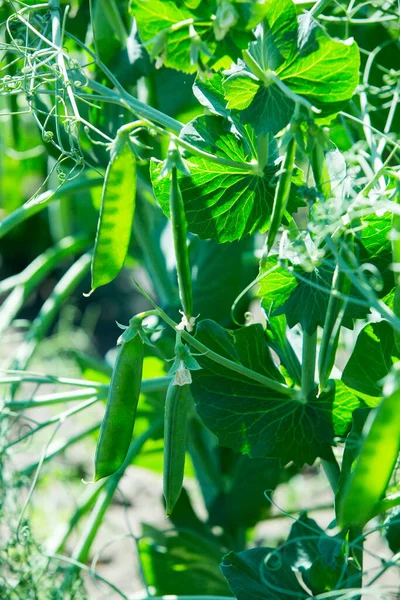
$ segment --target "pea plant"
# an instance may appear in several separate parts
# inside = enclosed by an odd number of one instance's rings
[[[253,599],[397,597],[400,561],[400,495],[397,470],[400,446],[400,290],[399,69],[399,18],[397,1],[202,0],[51,0],[44,2],[0,1],[2,149],[23,160],[28,174],[40,165],[41,178],[32,195],[15,206],[7,196],[0,224],[0,238],[25,246],[39,226],[27,266],[1,280],[0,331],[4,338],[15,328],[22,330],[2,364],[0,419],[1,495],[0,518],[9,532],[0,543],[1,598],[86,598],[80,577],[88,572],[117,597],[134,598],[102,576],[92,559],[92,547],[124,475],[134,463],[162,475],[166,529],[144,526],[143,535],[134,538],[143,585],[139,598],[170,596],[185,599]],[[101,359],[88,349],[80,353],[67,335],[59,352],[71,351],[80,374],[37,372],[31,365],[67,304],[92,305],[107,292],[135,298],[136,313],[124,312],[109,334],[117,347],[115,360]],[[82,498],[58,539],[50,546],[33,540],[28,513],[49,462],[83,440],[92,441],[94,468],[82,476],[87,483]],[[296,478],[320,471],[330,487],[329,527],[308,516],[319,509],[318,498],[308,511],[280,509],[274,494]],[[290,525],[288,536],[269,547],[255,538],[258,523],[270,522],[278,516]],[[13,457],[15,449],[49,431],[41,456],[17,472]],[[55,271],[58,280],[31,321],[17,321],[28,301]],[[26,491],[17,516],[7,516],[18,485]],[[79,431],[59,441],[59,429],[72,421]],[[83,420],[96,404],[101,406],[102,420]],[[378,552],[369,541],[379,534],[384,544]],[[195,479],[197,496],[185,484]]]

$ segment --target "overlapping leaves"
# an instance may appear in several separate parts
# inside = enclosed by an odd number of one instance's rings
[[[283,266],[279,265],[277,255],[263,258],[260,264],[259,285],[258,296],[262,298],[262,306],[269,315],[278,315],[285,314],[290,328],[299,323],[307,333],[313,333],[318,326],[323,326],[329,301],[333,272],[332,267],[322,264],[306,271],[300,264],[296,265]],[[369,310],[361,306],[349,302],[343,323],[347,327],[352,328],[354,318],[363,318]],[[351,295],[357,296],[356,292],[352,289]]]
[[[315,595],[341,587],[351,587],[352,568],[347,565],[342,551],[343,541],[339,536],[330,537],[314,521],[303,514],[292,526],[287,542],[280,548],[259,547],[237,553],[231,552],[223,558],[221,568],[237,600],[260,599],[285,600],[309,598],[309,589]]]
[[[273,203],[274,179],[277,167],[271,164],[266,166],[261,174],[252,169],[248,163],[255,157],[251,141],[251,132],[239,132],[231,122],[218,116],[197,117],[182,130],[181,137],[201,150],[238,163],[238,166],[216,163],[203,156],[192,156],[188,162],[190,176],[179,175],[179,183],[184,203],[188,229],[203,239],[213,238],[221,243],[238,240],[258,230],[265,231],[268,225]],[[169,216],[169,202],[170,180],[168,176],[159,179],[163,164],[152,159],[151,168],[151,177],[156,197],[165,213]]]
[[[265,10],[265,3],[256,1],[246,2],[227,0],[218,1],[212,0],[204,0],[200,2],[196,0],[130,0],[130,10],[136,20],[141,38],[152,58],[157,58],[159,64],[189,73],[195,72],[200,64],[207,64],[216,69],[228,67],[233,59],[237,58],[253,37],[251,30],[262,20]]]
[[[340,41],[329,38],[307,16],[298,22],[293,0],[267,0],[264,23],[256,29],[256,41],[250,44],[248,61],[241,60],[228,71],[224,83],[225,95],[230,109],[242,110],[241,118],[244,122],[253,124],[256,133],[277,132],[289,121],[293,113],[296,97],[299,102],[316,108],[323,117],[335,114],[352,95],[358,82],[359,56],[358,47],[353,40]]]

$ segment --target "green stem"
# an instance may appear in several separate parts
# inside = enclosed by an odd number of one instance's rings
[[[349,530],[349,535],[350,555],[353,557],[357,570],[356,574],[352,578],[352,582],[351,586],[362,589],[363,569],[363,549],[364,539],[362,529],[361,527],[351,527]],[[362,596],[357,596],[354,598],[359,600]]]
[[[116,4],[115,0],[106,0],[102,5],[106,17],[109,23],[116,34],[122,47],[125,48],[127,43],[128,35],[123,21],[120,13]]]
[[[261,172],[262,172],[264,168],[268,165],[269,157],[269,147],[270,137],[269,133],[265,134],[261,133],[257,135],[257,153],[258,165]]]
[[[292,177],[296,148],[296,142],[295,137],[293,134],[288,143],[284,160],[279,175],[278,183],[275,190],[274,201],[271,218],[270,227],[267,240],[267,251],[270,252],[272,248],[282,220],[288,201],[292,183]]]
[[[331,2],[331,0],[319,0],[313,7],[310,11],[310,13],[312,17],[317,18],[325,9]]]
[[[69,537],[82,518],[88,511],[92,509],[99,495],[108,481],[102,480],[96,487],[95,485],[88,487],[82,497],[79,501],[76,509],[68,522],[63,529],[49,544],[48,552],[53,553],[58,553],[62,552]]]
[[[337,294],[348,295],[352,285],[341,267],[337,264],[336,266],[332,282],[332,289],[327,308],[319,354],[318,366],[319,372],[319,387],[321,391],[325,388],[335,362],[336,354],[338,346],[342,321],[347,304],[346,300],[339,298]]]
[[[29,476],[41,465],[52,460],[56,456],[62,453],[70,447],[86,438],[99,429],[101,425],[101,421],[65,440],[61,440],[56,443],[51,445],[51,452],[46,453],[45,457],[39,461],[31,463],[18,472],[22,476]]]
[[[30,296],[46,278],[50,272],[56,268],[60,263],[87,248],[89,244],[89,240],[82,238],[67,237],[54,246],[50,248],[38,257],[21,273],[17,277],[17,285],[5,301],[4,301],[0,310],[0,337],[10,325],[26,301]]]
[[[317,329],[311,334],[304,330],[302,338],[303,339],[302,354],[302,379],[301,386],[302,396],[305,402],[309,399],[309,397],[315,393],[315,372],[316,362],[317,340]]]
[[[175,144],[184,148],[193,154],[206,159],[213,163],[218,164],[254,174],[258,172],[258,164],[235,161],[224,157],[215,155],[200,149],[187,141],[179,137],[179,135],[184,125],[161,112],[156,109],[141,102],[124,90],[119,94],[96,82],[90,81],[86,86],[102,95],[102,91],[108,99],[115,98],[115,103],[126,108],[126,109],[149,122],[150,127],[162,135],[168,135]],[[153,123],[157,123],[167,130],[158,127]]]
[[[92,257],[91,253],[86,253],[79,258],[58,282],[53,291],[43,305],[38,315],[33,322],[25,341],[19,348],[12,363],[14,369],[23,370],[26,368],[40,341],[42,340],[53,323],[62,305],[81,282],[89,271]]]
[[[112,475],[106,481],[106,483],[98,498],[84,531],[72,555],[73,560],[84,563],[88,560],[90,549],[103,520],[105,514],[119,485],[121,479],[125,473],[126,469],[130,466],[134,459],[139,453],[146,442],[160,430],[162,426],[162,420],[157,420],[143,433],[138,437],[132,441],[125,460],[121,467]]]
[[[56,190],[50,190],[43,193],[26,203],[6,217],[0,223],[0,239],[15,227],[22,223],[27,219],[46,208],[51,202],[66,195],[94,187],[103,185],[103,178],[85,179],[84,180],[78,179],[63,184]]]
[[[252,380],[257,382],[266,387],[279,393],[293,398],[298,396],[298,391],[265,376],[226,358],[214,352],[191,335],[185,331],[181,331],[182,337],[196,349],[215,362]],[[144,296],[154,307],[158,312],[159,316],[163,320],[172,328],[176,331],[178,324],[171,319],[161,308],[159,308],[136,281],[135,284],[139,290]]]
[[[51,406],[73,401],[78,401],[90,398],[97,394],[99,400],[107,396],[109,387],[108,384],[100,384],[95,388],[85,388],[81,391],[71,391],[44,395],[32,398],[28,400],[22,400],[5,402],[2,407],[11,411],[21,411],[29,409],[40,408]],[[170,375],[161,377],[142,380],[141,387],[141,393],[147,393],[161,391],[167,388],[171,380]]]

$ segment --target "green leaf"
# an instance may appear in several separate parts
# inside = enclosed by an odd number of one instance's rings
[[[185,207],[185,212],[189,231],[196,234],[202,239],[214,238],[220,243],[236,241],[259,230],[265,231],[269,222],[273,200],[273,179],[278,167],[268,164],[261,175],[246,169],[245,163],[254,157],[250,141],[242,136],[224,119],[214,116],[197,117],[182,130],[181,137],[205,151],[214,153],[218,156],[243,164],[243,170],[235,166],[216,163],[202,157],[194,156],[187,162],[192,176],[186,177],[179,173],[179,183]],[[165,214],[169,217],[169,205],[168,201],[170,184],[169,178],[159,179],[163,164],[152,160],[151,165],[151,177],[155,194]]]
[[[192,268],[192,276],[194,307],[194,314],[200,313],[203,319],[212,319],[223,325],[229,326],[232,322],[231,315],[231,308],[232,304],[251,278],[256,276],[256,267],[250,268],[244,263],[243,256],[246,251],[251,251],[253,244],[250,238],[224,245],[220,245],[214,240],[204,241],[194,237],[190,246],[190,261]]]
[[[360,407],[361,401],[341,380],[334,380],[335,388],[335,394],[333,406],[333,423],[335,434],[342,437],[348,432],[352,419],[353,412]]]
[[[377,323],[372,323],[365,326],[358,336],[354,349],[343,371],[342,377],[342,381],[350,388],[361,394],[367,403],[374,406],[373,398],[370,401],[368,397],[381,397],[382,391],[381,381],[389,372],[393,363],[400,358],[394,342],[393,330],[387,321],[382,321]]]
[[[286,600],[298,600],[310,596],[300,585],[283,552],[274,548],[265,547],[263,548],[255,548],[238,553],[232,552],[224,556],[221,566],[222,572],[228,581],[229,585],[237,600]]]
[[[143,535],[138,543],[139,552],[147,584],[154,589],[154,593],[158,596],[170,595],[229,596],[229,589],[219,569],[219,563],[224,550],[219,546],[218,542],[198,534],[194,531],[186,530],[159,531],[147,524],[143,526]]]
[[[326,36],[321,29],[316,29],[316,41],[318,45],[318,49],[305,56],[299,56],[290,64],[286,64],[276,71],[281,80],[294,92],[306,98],[325,113],[330,114],[337,111],[339,106],[351,98],[358,83],[359,78],[358,74],[360,63],[358,46],[352,38],[345,41],[334,40]]]
[[[270,505],[264,494],[265,490],[274,491],[280,480],[280,467],[278,459],[257,459],[242,455],[234,455],[238,459],[234,462],[233,475],[232,479],[224,478],[230,482],[225,491],[217,496],[209,509],[209,524],[221,526],[226,530],[234,531],[239,523],[246,528],[255,526],[257,522],[266,517],[270,509]]]
[[[141,39],[151,56],[159,58],[168,67],[190,73],[197,71],[197,63],[192,64],[190,58],[190,51],[192,43],[190,28],[188,24],[182,24],[197,17],[194,12],[183,6],[178,7],[177,3],[171,0],[153,0],[146,2],[139,0],[130,0],[130,10],[136,20]],[[196,32],[202,39],[205,47],[209,47],[211,54],[215,48],[215,42],[210,21],[206,26],[196,26]],[[207,55],[201,55],[205,63],[210,59]]]
[[[262,298],[262,306],[268,315],[275,316],[285,314],[290,329],[299,323],[306,332],[313,333],[318,326],[323,326],[329,301],[333,272],[331,267],[324,264],[315,267],[311,270],[304,270],[300,265],[278,266],[278,256],[269,256],[263,258],[260,263],[258,298]],[[353,328],[353,319],[364,318],[369,309],[349,302],[346,309],[343,323],[344,327]],[[357,292],[352,288],[349,296],[358,296]]]
[[[312,464],[318,455],[330,460],[330,444],[333,440],[332,411],[334,396],[334,389],[304,404],[297,400],[292,400],[231,372],[201,356],[202,371],[193,374],[193,383],[192,390],[199,415],[210,430],[217,435],[220,444],[255,458],[272,457],[280,458],[283,465],[293,460],[297,465]],[[282,380],[279,372],[272,362],[266,344],[266,338],[261,326],[255,325],[232,331],[225,330],[212,321],[202,321],[197,327],[197,337],[209,348],[256,371]]]
[[[195,73],[199,66],[208,65],[215,69],[226,68],[236,59],[253,38],[251,30],[263,17],[262,5],[258,6],[253,2],[240,3],[235,5],[224,0],[225,8],[222,2],[194,2],[186,2],[184,6],[181,1],[163,0],[130,0],[130,10],[136,20],[141,38],[152,58],[157,58],[158,63],[188,73]]]
[[[289,537],[283,547],[283,551],[292,568],[301,572],[302,579],[307,586],[316,595],[336,588],[339,581],[343,582],[346,573],[346,567],[342,553],[343,541],[339,536],[328,536],[313,519],[308,518],[304,513],[292,526]]]
[[[230,113],[226,106],[226,101],[224,97],[224,90],[222,84],[222,77],[220,73],[213,73],[212,75],[200,77],[198,75],[193,85],[193,92],[198,101],[213,114],[229,117]]]
[[[285,127],[292,117],[294,109],[294,102],[289,98],[278,88],[274,85],[267,87],[260,86],[255,80],[247,75],[233,73],[223,84],[225,92],[225,96],[228,101],[227,108],[241,110],[240,118],[242,122],[251,124],[254,129],[256,134],[265,134],[269,132],[276,134]]]
[[[362,221],[361,242],[367,253],[369,259],[375,258],[385,252],[391,252],[391,243],[389,238],[389,234],[392,228],[392,213],[387,212],[383,215],[377,215],[376,213],[372,213],[363,218]]]
[[[304,99],[322,111],[320,117],[332,116],[338,112],[344,103],[350,99],[358,83],[359,55],[357,44],[351,39],[344,41],[334,40],[330,38],[319,28],[303,19],[298,25],[294,4],[289,0],[279,1],[267,0],[264,23],[258,26],[255,33],[256,41],[250,44],[246,61],[241,60],[226,72],[227,77],[223,84],[229,108],[242,109],[241,118],[244,123],[251,123],[257,134],[271,131],[277,134],[290,120],[294,110],[294,95]],[[276,81],[277,76],[281,83]]]

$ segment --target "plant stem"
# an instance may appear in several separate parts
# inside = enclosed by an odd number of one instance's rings
[[[101,425],[101,421],[65,440],[61,440],[56,443],[51,444],[49,448],[50,452],[47,452],[43,459],[29,464],[18,473],[23,476],[30,476],[38,467],[54,458],[56,456],[62,453],[70,447],[86,438],[99,429]]]
[[[103,480],[96,486],[94,485],[87,488],[78,502],[77,508],[63,529],[61,533],[57,535],[54,539],[50,541],[47,551],[51,553],[57,553],[62,552],[70,535],[81,519],[93,506],[103,488],[104,488],[108,480]]]
[[[72,391],[43,395],[26,400],[22,400],[5,402],[2,408],[12,411],[19,411],[36,408],[40,408],[57,405],[63,403],[83,400],[97,395],[99,400],[108,395],[108,384],[99,384],[97,388],[85,388],[81,391]],[[156,377],[158,378],[143,379],[141,385],[141,393],[147,393],[163,390],[167,388],[171,380],[170,376]]]
[[[105,486],[98,498],[84,531],[72,555],[73,559],[79,562],[85,563],[88,559],[91,546],[100,527],[107,509],[111,502],[115,492],[126,470],[141,450],[144,444],[161,429],[163,420],[159,419],[152,424],[145,432],[131,442],[126,458],[120,468],[106,480]]]
[[[29,201],[14,211],[0,222],[0,239],[15,227],[27,219],[46,208],[52,201],[69,194],[94,187],[103,185],[103,178],[95,178],[93,179],[77,179],[63,184],[56,190],[50,190],[41,194],[34,200]]]
[[[355,565],[359,572],[351,578],[355,578],[355,583],[351,587],[362,588],[363,570],[363,549],[364,539],[362,529],[361,527],[351,527],[349,530],[349,538],[350,552],[354,560]],[[359,600],[362,596],[356,596],[354,600]]]
[[[310,11],[310,15],[315,18],[317,18],[325,9],[331,2],[331,0],[319,0],[312,8]]]
[[[279,393],[293,398],[298,397],[298,391],[250,369],[240,364],[230,360],[222,356],[211,350],[187,332],[181,331],[182,337],[196,349],[200,352],[205,355],[211,360],[225,367],[259,383],[264,386]],[[154,307],[158,312],[159,316],[163,320],[172,328],[176,331],[178,324],[171,319],[162,309],[157,306],[154,302],[135,280],[135,285],[144,296]]]
[[[33,322],[25,341],[18,349],[12,363],[13,367],[19,370],[24,370],[28,364],[39,343],[47,333],[62,305],[81,282],[89,271],[91,263],[92,257],[91,253],[86,253],[79,258],[70,268],[59,281],[52,292],[43,305],[38,315]]]
[[[89,240],[82,238],[67,237],[54,246],[48,249],[34,260],[23,272],[18,275],[20,281],[5,301],[4,301],[0,310],[0,337],[5,331],[15,318],[24,303],[46,278],[50,272],[66,259],[86,249],[89,244]]]
[[[316,361],[317,339],[317,329],[311,334],[304,330],[302,340],[303,340],[302,351],[302,377],[301,388],[303,400],[306,402],[315,391],[315,373]]]

